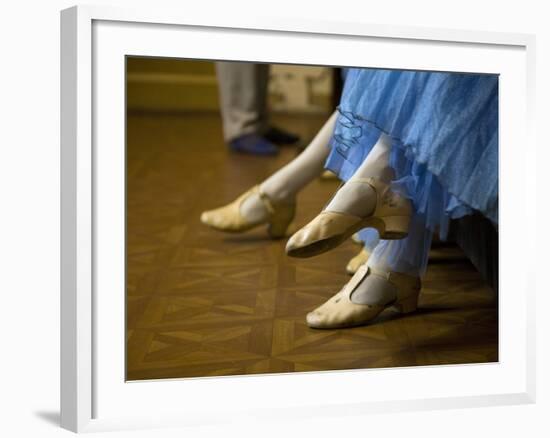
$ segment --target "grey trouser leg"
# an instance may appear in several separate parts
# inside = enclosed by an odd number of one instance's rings
[[[266,106],[269,65],[240,62],[216,62],[216,67],[219,86],[221,110],[225,140],[229,141],[244,134],[261,133],[266,127]]]

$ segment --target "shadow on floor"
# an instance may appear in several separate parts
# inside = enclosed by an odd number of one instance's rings
[[[60,426],[60,413],[56,411],[38,411],[34,413],[38,418],[42,419],[45,422],[55,426]]]

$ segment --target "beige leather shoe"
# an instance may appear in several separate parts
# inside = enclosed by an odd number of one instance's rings
[[[236,233],[243,232],[264,224],[268,224],[268,234],[273,238],[281,238],[287,236],[287,232],[295,214],[295,203],[290,203],[286,204],[273,202],[264,194],[260,190],[258,185],[252,188],[239,197],[234,201],[227,205],[216,209],[203,212],[200,219],[202,223],[220,231]],[[247,198],[254,194],[258,194],[269,213],[269,217],[265,220],[257,222],[248,221],[240,212],[240,208],[242,204]]]
[[[360,252],[349,261],[346,267],[346,272],[351,275],[355,274],[359,268],[361,266],[367,262],[370,256],[370,252],[369,252],[363,247]]]
[[[315,310],[307,314],[306,320],[309,327],[321,329],[330,329],[352,327],[366,324],[377,316],[386,308],[393,307],[401,313],[409,313],[416,310],[421,285],[420,278],[394,272],[380,272],[374,271],[366,265],[362,265],[341,291]],[[376,305],[356,304],[351,301],[351,296],[358,284],[368,275],[378,275],[383,277],[397,288],[397,299],[385,305]]]
[[[392,191],[389,185],[376,178],[356,178],[347,183],[360,183],[369,184],[376,194],[377,200],[374,212],[368,217],[360,217],[341,212],[323,211],[309,223],[293,235],[286,244],[286,254],[293,257],[309,257],[323,253],[339,245],[360,229],[369,227],[377,229],[381,239],[400,239],[407,236],[412,209],[411,202],[403,196]]]

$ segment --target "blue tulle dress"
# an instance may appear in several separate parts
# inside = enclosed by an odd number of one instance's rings
[[[374,69],[347,69],[343,93],[338,110],[339,114],[330,144],[331,150],[325,167],[336,173],[344,181],[348,180],[362,163],[383,132],[392,140],[390,163],[397,177],[392,186],[412,200],[416,214],[412,228],[415,235],[402,240],[411,247],[408,259],[416,257],[418,246],[429,248],[432,231],[438,230],[442,239],[446,237],[450,220],[478,211],[494,223],[498,223],[498,75],[426,72]],[[359,233],[368,244],[377,238],[371,229]],[[421,264],[427,260],[426,250]]]

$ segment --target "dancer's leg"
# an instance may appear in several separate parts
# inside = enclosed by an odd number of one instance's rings
[[[324,163],[330,151],[328,143],[334,129],[337,113],[334,112],[308,146],[302,153],[289,163],[269,177],[260,185],[260,191],[273,201],[277,203],[288,203],[293,202],[296,194],[322,172]],[[246,219],[256,222],[267,218],[269,213],[260,198],[260,194],[254,194],[245,200],[241,207],[240,212]]]
[[[328,120],[308,147],[295,159],[266,180],[259,186],[255,186],[229,204],[212,210],[204,211],[201,215],[201,222],[217,230],[229,232],[242,232],[263,224],[268,224],[268,232],[271,237],[276,238],[286,236],[295,213],[295,197],[297,192],[321,173],[325,161],[330,151],[328,143],[333,131],[336,119],[336,111]]]
[[[401,193],[393,192],[390,182],[394,179],[394,172],[389,163],[390,153],[392,142],[389,136],[382,134],[362,163],[352,176],[335,194],[324,210],[305,226],[294,234],[287,243],[286,252],[289,256],[298,257],[309,257],[323,253],[339,245],[351,234],[357,231],[361,227],[372,227],[377,229],[382,239],[399,239],[406,236],[412,209],[411,202]]]
[[[364,161],[351,178],[341,187],[324,210],[346,213],[361,217],[367,216],[371,214],[376,206],[376,197],[371,195],[374,193],[372,187],[367,184],[356,184],[358,179],[372,177],[376,178],[388,183],[393,179],[394,173],[389,164],[389,158],[391,147],[391,138],[385,134],[381,134],[380,138],[373,147]]]
[[[305,150],[293,160],[264,181],[261,185],[261,191],[267,195],[272,199],[280,201],[293,198],[299,191],[314,179],[319,176],[330,151],[328,147],[328,143],[333,132],[337,114],[335,111],[329,118]]]

